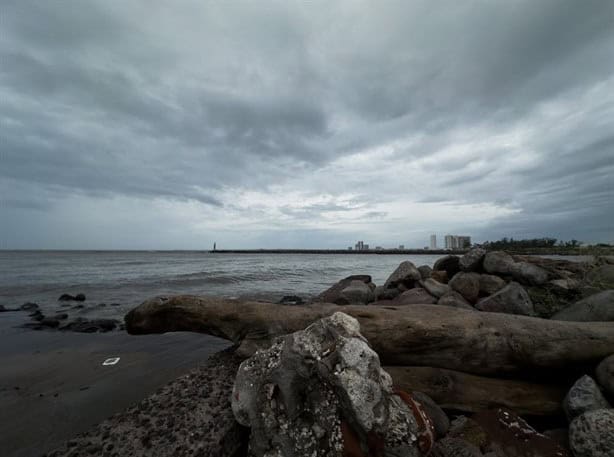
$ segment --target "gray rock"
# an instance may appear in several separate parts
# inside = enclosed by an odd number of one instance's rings
[[[434,270],[431,274],[431,279],[433,279],[443,284],[447,284],[449,280],[448,273],[444,270]]]
[[[351,282],[357,280],[363,282],[370,285],[372,280],[370,275],[352,275],[339,281],[332,286],[328,289],[318,295],[313,301],[318,302],[333,303],[340,304],[336,302],[340,299],[340,294],[342,290],[349,286]]]
[[[587,322],[594,321],[614,321],[614,290],[608,290],[592,295],[575,303],[553,315],[551,319],[557,320]]]
[[[614,409],[603,409],[588,412],[576,417],[572,422],[569,429],[569,433],[570,447],[575,457],[612,457],[614,448]]]
[[[36,309],[36,310],[28,315],[33,320],[41,322],[45,317],[43,313],[38,309]]]
[[[432,269],[430,266],[426,265],[422,265],[418,267],[418,271],[420,272],[421,277],[423,280],[427,279],[431,277]]]
[[[488,274],[482,274],[479,279],[480,285],[480,293],[486,295],[491,295],[497,292],[503,288],[507,284],[504,280],[497,276]]]
[[[384,285],[385,288],[393,288],[402,285],[409,289],[414,287],[415,283],[421,279],[421,274],[412,262],[404,260],[390,276],[387,280]]]
[[[436,442],[430,455],[430,457],[482,457],[482,453],[478,447],[460,438],[446,437]]]
[[[481,311],[515,314],[531,316],[535,314],[534,307],[528,294],[524,288],[519,284],[515,282],[511,282],[498,292],[490,296],[479,300],[475,306],[475,308]]]
[[[502,251],[492,251],[485,254],[483,261],[483,267],[486,272],[493,274],[502,274],[507,275],[512,274],[513,268],[515,262],[513,258],[508,254]]]
[[[366,305],[366,304],[374,301],[375,297],[373,292],[369,286],[363,282],[358,280],[354,280],[345,288],[340,293],[339,298],[336,303],[340,304],[355,305]]]
[[[350,438],[357,447],[366,446],[367,433],[372,432],[381,437],[385,454],[401,457],[417,457],[421,454],[416,445],[419,431],[417,422],[411,410],[398,396],[393,394],[391,377],[380,367],[378,355],[371,349],[361,334],[358,320],[342,313],[336,313],[331,316],[318,320],[304,330],[277,339],[269,349],[258,352],[241,364],[236,377],[232,395],[232,410],[238,423],[251,428],[249,451],[254,457],[275,456],[293,457],[341,455]]]
[[[422,304],[435,304],[438,300],[430,294],[423,288],[414,288],[400,294],[400,295],[393,300],[391,304],[395,306],[401,305]]]
[[[295,306],[299,306],[305,304],[303,298],[299,296],[293,295],[286,295],[281,298],[277,303],[283,305]],[[117,306],[120,304],[112,304],[109,306]]]
[[[462,256],[459,261],[460,270],[466,272],[471,272],[478,271],[482,266],[482,262],[486,252],[483,248],[474,248]]]
[[[450,421],[447,415],[431,397],[421,392],[413,391],[411,394],[414,399],[419,402],[433,423],[435,430],[436,439],[441,439],[446,435],[450,427]]]
[[[614,354],[601,361],[596,370],[596,377],[597,381],[607,394],[610,398],[610,399],[614,401]]]
[[[63,294],[57,299],[60,301],[85,301],[86,297],[82,292],[74,296],[69,294]]]
[[[435,297],[441,297],[450,291],[449,286],[441,283],[431,278],[420,281],[420,285],[429,293]]]
[[[462,295],[465,299],[471,303],[475,303],[478,299],[480,288],[480,275],[476,273],[458,272],[448,283],[449,287]]]
[[[563,402],[563,408],[569,422],[581,414],[590,411],[610,408],[610,405],[604,397],[599,387],[590,376],[584,375],[577,381],[573,385],[568,392]]]
[[[464,299],[464,297],[455,291],[451,291],[444,295],[438,300],[437,304],[443,306],[449,306],[453,307],[476,311],[475,310],[468,301]]]
[[[388,289],[383,286],[377,286],[374,291],[375,299],[376,301],[381,300],[392,300],[402,293],[398,288],[392,288]]]
[[[549,278],[548,272],[544,269],[531,263],[525,262],[518,262],[512,265],[512,276],[518,281],[524,284],[533,285],[541,285],[547,282]]]
[[[455,255],[447,255],[437,260],[434,265],[433,268],[434,271],[446,271],[448,278],[452,278],[454,275],[460,271],[460,258]]]

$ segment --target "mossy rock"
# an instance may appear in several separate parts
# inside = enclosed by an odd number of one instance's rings
[[[533,303],[535,310],[539,317],[545,318],[549,318],[556,313],[570,305],[582,297],[580,290],[574,289],[564,291],[558,288],[550,286],[533,286],[526,289]]]

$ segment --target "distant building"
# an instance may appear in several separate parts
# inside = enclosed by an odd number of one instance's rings
[[[405,248],[405,246],[403,245],[399,245],[398,249],[400,250],[404,250]]]
[[[435,233],[430,236],[430,249],[435,250],[437,249],[437,241]]]
[[[363,241],[358,241],[355,246],[355,250],[359,251],[364,250],[364,245]]]
[[[379,250],[377,251],[382,250],[383,250],[383,247],[379,246],[376,246],[375,250]]]
[[[471,245],[471,236],[445,235],[445,249],[450,250],[455,250],[469,248]]]
[[[363,246],[363,250],[369,250],[369,244],[364,244]]]
[[[354,250],[353,249],[352,245],[351,247],[350,245],[347,249],[350,251]]]
[[[471,237],[469,236],[458,236],[458,241],[459,249],[463,249],[471,247]]]

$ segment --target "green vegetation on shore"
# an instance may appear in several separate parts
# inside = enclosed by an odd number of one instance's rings
[[[540,238],[515,240],[514,238],[509,238],[505,237],[497,241],[488,241],[482,244],[482,247],[487,250],[504,250],[510,253],[515,254],[548,255],[614,255],[614,245],[603,243],[592,245],[586,245],[582,242],[574,239],[566,241],[548,237]]]

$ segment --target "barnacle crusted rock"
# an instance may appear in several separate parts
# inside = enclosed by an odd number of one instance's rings
[[[421,455],[417,447],[420,430],[412,411],[404,401],[393,393],[391,377],[380,367],[379,357],[369,346],[360,333],[360,326],[357,320],[343,313],[338,312],[312,324],[304,330],[278,338],[269,349],[259,351],[241,364],[237,374],[232,396],[232,408],[238,422],[251,428],[249,447],[252,456],[301,456],[342,456],[344,448],[360,449],[364,456],[375,450],[387,456],[414,457]]]

